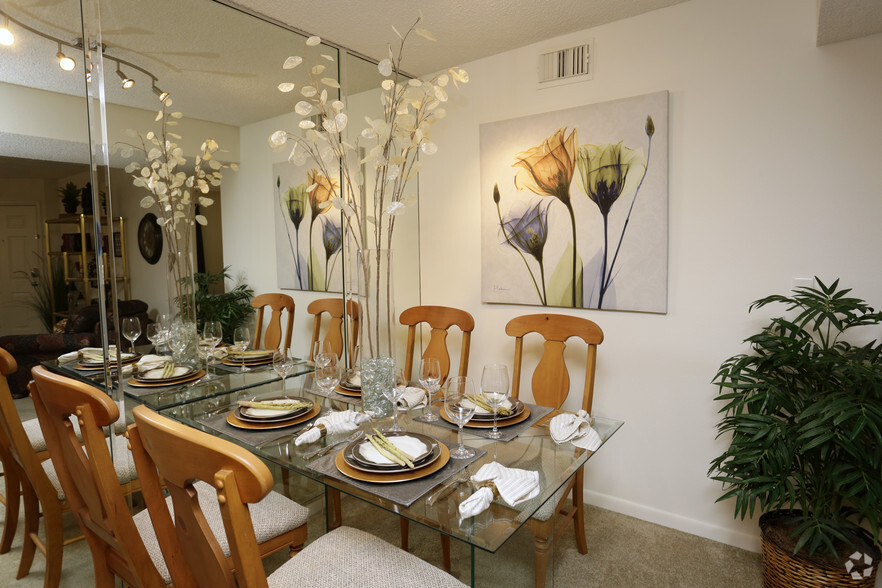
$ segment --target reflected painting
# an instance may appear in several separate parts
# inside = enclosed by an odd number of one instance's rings
[[[667,254],[668,92],[657,93],[481,125],[482,301],[486,302],[665,313],[667,306]]]
[[[287,289],[338,292],[342,291],[342,264],[340,259],[342,248],[342,221],[340,211],[331,206],[330,197],[333,189],[339,189],[338,180],[321,175],[317,170],[309,169],[304,176],[304,168],[287,163],[273,164],[273,180],[275,196],[275,213],[277,274],[280,288]]]

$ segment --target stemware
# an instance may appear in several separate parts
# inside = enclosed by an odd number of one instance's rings
[[[204,360],[205,364],[204,372],[208,375],[208,367],[209,359],[212,353],[214,346],[208,341],[204,339],[199,339],[197,347],[197,352],[200,359]],[[208,380],[208,377],[204,378]]]
[[[166,336],[166,332],[159,323],[151,323],[147,325],[146,332],[146,336],[150,342],[154,345],[154,351],[158,353],[160,352],[160,348],[165,342]]]
[[[170,327],[168,339],[168,344],[174,356],[175,361],[180,363],[183,354],[186,350],[190,341],[189,340],[185,324],[180,321],[175,321]]]
[[[134,354],[134,342],[141,334],[141,325],[140,320],[136,317],[127,317],[122,319],[122,331],[125,338],[130,341],[131,351]]]
[[[493,410],[493,429],[487,436],[493,439],[498,439],[502,436],[497,427],[498,410],[505,402],[509,396],[509,380],[507,367],[503,364],[490,364],[484,366],[481,383],[480,392],[481,396],[484,400]]]
[[[245,352],[247,349],[250,342],[250,331],[248,327],[238,327],[234,330],[233,341],[233,347],[241,356],[241,363],[240,374],[249,371],[245,366]]]
[[[463,439],[463,427],[474,415],[476,407],[473,402],[463,403],[469,397],[475,397],[475,382],[467,376],[456,376],[447,379],[444,388],[444,408],[449,418],[459,425],[458,438],[459,446],[450,452],[451,457],[459,459],[466,459],[475,456],[475,451],[464,446]]]
[[[324,341],[318,340],[312,345],[311,356],[313,362],[316,367],[330,365],[331,355],[337,356],[333,352],[330,342],[326,340]]]
[[[222,340],[222,326],[220,321],[207,321],[204,323],[203,336],[203,340],[210,344],[212,346],[206,366],[207,375],[206,379],[212,379],[217,376],[208,373],[208,366],[211,362],[214,356],[214,351]]]
[[[434,358],[422,358],[419,370],[419,381],[422,386],[427,392],[427,401],[422,420],[428,422],[432,422],[437,421],[439,417],[432,406],[435,394],[440,388],[440,365],[438,359]]]
[[[317,366],[315,370],[314,379],[325,396],[335,389],[340,382],[340,367],[336,361],[336,355],[332,354],[334,358],[333,365]]]
[[[392,404],[393,418],[393,426],[386,432],[399,432],[405,430],[398,425],[397,419],[399,411],[398,403],[406,390],[407,382],[401,369],[396,369],[394,375],[394,380],[393,385],[382,390],[383,394]]]
[[[287,352],[284,353],[278,350],[273,353],[273,369],[282,379],[282,390],[285,391],[285,382],[288,375],[294,371],[294,358]]]

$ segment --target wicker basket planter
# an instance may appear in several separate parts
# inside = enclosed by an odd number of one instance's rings
[[[880,562],[879,548],[874,547],[869,549],[873,562],[873,572],[869,578],[854,579],[844,565],[825,564],[800,555],[793,555],[791,550],[781,546],[769,530],[777,524],[781,523],[786,514],[780,510],[761,515],[759,522],[762,538],[763,584],[767,588],[812,588],[825,587],[874,588]],[[862,571],[865,567],[862,561],[853,570]]]

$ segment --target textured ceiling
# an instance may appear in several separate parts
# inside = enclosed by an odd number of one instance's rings
[[[818,0],[818,25],[817,42],[818,46],[847,40],[882,32],[882,0]]]

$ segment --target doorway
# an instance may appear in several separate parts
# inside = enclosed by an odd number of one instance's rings
[[[39,223],[39,212],[37,203],[24,203],[18,204],[0,203],[0,334],[5,335],[42,333],[45,329],[39,315],[31,305],[37,294],[51,277],[45,274]]]

